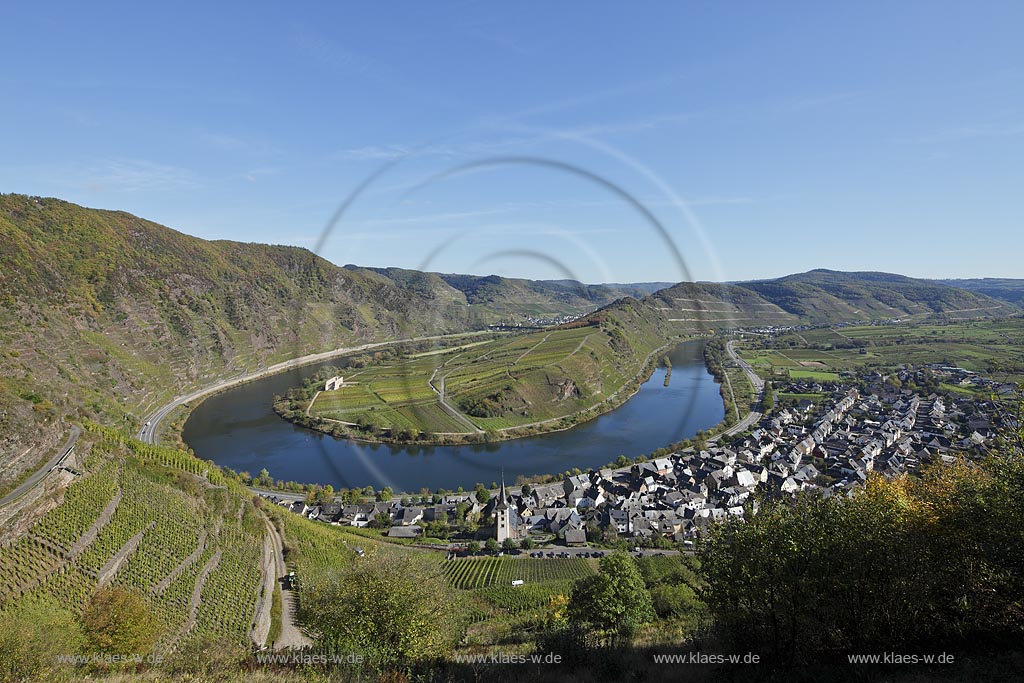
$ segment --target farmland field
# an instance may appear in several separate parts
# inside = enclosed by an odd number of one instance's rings
[[[444,566],[449,582],[454,588],[466,590],[502,586],[511,586],[512,580],[523,580],[525,585],[551,582],[572,581],[595,573],[595,564],[583,558],[546,558],[489,557],[485,558],[465,558],[448,561]]]
[[[762,346],[749,345],[741,349],[741,355],[765,378],[813,379],[819,381],[835,381],[841,372],[868,369],[888,370],[906,364],[920,365],[935,363],[954,365],[988,375],[994,379],[1019,382],[1024,380],[1024,317],[939,324],[910,323],[823,328],[783,334]]]
[[[597,325],[545,329],[534,333],[472,343],[453,349],[441,349],[374,363],[344,372],[344,386],[334,391],[321,391],[296,408],[314,418],[356,425],[365,431],[407,435],[403,438],[435,434],[467,435],[499,432],[538,422],[554,423],[587,410],[611,398],[643,369],[647,358],[632,349],[619,329],[609,332]],[[635,332],[641,349],[653,349],[661,340]]]

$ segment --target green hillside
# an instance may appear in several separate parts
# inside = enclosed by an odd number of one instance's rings
[[[569,298],[559,287],[541,287],[516,304],[529,282],[472,277],[457,278],[470,297],[433,274],[337,267],[305,249],[198,239],[123,212],[88,209],[61,200],[0,194],[0,489],[9,489],[65,437],[64,418],[94,418],[108,424],[137,426],[142,416],[188,389],[300,355],[368,342],[476,329],[521,314],[580,315],[612,299],[618,292]]]
[[[461,436],[478,437],[485,432],[498,439],[565,427],[617,406],[628,397],[657,359],[655,351],[666,346],[675,335],[664,330],[660,312],[632,299],[624,299],[578,321],[535,333],[474,343],[445,353],[419,354],[345,370],[346,387],[322,393],[312,382],[277,405],[278,412],[287,418],[332,433],[393,440],[458,440]]]
[[[776,279],[736,283],[741,287],[757,293],[786,311],[798,316],[805,322],[819,323],[942,315],[950,319],[996,317],[1020,312],[1016,306],[981,294],[930,281],[887,273],[865,272],[842,272],[820,269]]]
[[[570,325],[601,328],[597,336],[555,333],[520,363],[497,362],[451,373],[452,396],[484,431],[577,414],[632,380],[648,354],[672,337],[731,327],[934,316],[950,319],[1000,316],[1020,311],[1014,305],[961,289],[896,275],[818,271],[773,280],[733,284],[685,283],[645,295],[653,285],[583,285],[569,281],[542,281],[336,266],[302,248],[201,240],[123,212],[88,209],[61,200],[0,194],[0,476],[0,491],[9,490],[58,446],[66,434],[65,419],[89,419],[136,428],[143,416],[188,390],[298,356],[367,342],[477,330],[496,323],[526,323],[571,318],[604,308]],[[508,354],[537,343],[537,337],[508,343]],[[578,353],[570,336],[586,337]]]
[[[143,597],[146,616],[154,621],[153,651],[167,651],[187,647],[190,641],[211,638],[241,646],[248,643],[260,590],[260,551],[266,523],[240,485],[225,483],[218,470],[179,451],[134,442],[109,429],[93,426],[83,435],[77,448],[77,475],[66,474],[69,484],[48,494],[54,498],[5,521],[5,530],[26,529],[23,533],[0,544],[0,613],[6,614],[30,602],[49,601],[78,619],[98,588],[122,589]]]
[[[937,280],[933,282],[981,294],[1019,306],[1024,304],[1024,279],[1002,278],[978,278],[974,279],[957,279]]]

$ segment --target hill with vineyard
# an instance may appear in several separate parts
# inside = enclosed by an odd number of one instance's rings
[[[340,268],[303,248],[202,240],[123,212],[89,209],[57,199],[0,193],[0,492],[6,492],[64,439],[63,419],[95,419],[106,424],[139,426],[143,416],[185,390],[302,355],[375,341],[484,329],[491,323],[586,313],[634,289],[470,276],[448,276],[395,269]]]
[[[32,506],[25,506],[4,520],[0,560],[0,614],[8,614],[28,602],[48,602],[77,618],[100,588],[125,589],[145,597],[156,626],[154,652],[188,648],[190,642],[210,638],[243,645],[260,636],[254,633],[257,608],[272,597],[263,593],[260,568],[266,530],[264,518],[240,486],[224,480],[218,469],[177,450],[139,443],[109,429],[92,425],[79,441],[75,456],[62,473],[65,481],[56,483]]]

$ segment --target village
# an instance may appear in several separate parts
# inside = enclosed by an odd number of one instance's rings
[[[913,472],[934,461],[953,463],[957,457],[979,455],[994,429],[995,403],[967,396],[925,395],[896,385],[875,371],[856,378],[856,382],[820,383],[799,380],[777,390],[784,395],[817,395],[821,400],[783,400],[748,431],[725,443],[710,443],[660,457],[573,475],[557,482],[509,489],[503,481],[496,491],[474,491],[362,503],[326,502],[313,506],[293,495],[264,493],[272,502],[289,507],[295,513],[330,524],[379,529],[393,539],[417,539],[428,525],[456,525],[460,520],[475,519],[481,522],[476,538],[492,538],[503,550],[540,548],[550,543],[563,549],[597,546],[687,550],[710,522],[756,510],[761,496],[791,495],[811,489],[824,496],[847,495],[865,483],[872,471],[890,478]],[[993,382],[965,369],[939,365],[902,369],[892,377],[904,383],[936,376],[963,386],[981,386],[1002,394],[1014,387]],[[474,539],[451,543],[463,547]]]

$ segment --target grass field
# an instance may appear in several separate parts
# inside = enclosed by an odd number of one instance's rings
[[[613,349],[615,338],[599,326],[559,328],[528,334],[467,344],[454,349],[441,349],[344,372],[345,386],[335,391],[319,393],[308,406],[310,416],[373,427],[395,433],[401,430],[430,434],[471,434],[477,432],[506,430],[537,422],[552,422],[588,409],[612,396],[641,370],[645,360],[632,345],[623,350],[623,343]],[[646,350],[659,340],[645,337],[634,347]],[[448,403],[448,410],[440,403],[442,390]]]
[[[886,370],[906,364],[920,365],[935,363],[954,365],[985,374],[997,380],[1024,382],[1024,317],[942,324],[903,324],[814,329],[782,335],[772,340],[768,348],[748,347],[741,349],[741,355],[765,378],[813,379],[819,381],[835,381],[841,372],[868,369]],[[950,387],[954,391],[971,392],[964,387]]]

